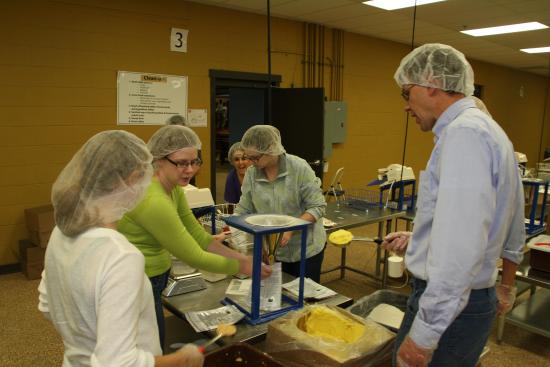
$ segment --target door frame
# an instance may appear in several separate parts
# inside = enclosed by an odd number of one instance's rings
[[[216,91],[218,87],[235,87],[267,89],[271,81],[271,87],[279,87],[282,79],[280,75],[274,75],[246,72],[210,69],[209,71],[210,83],[210,149],[210,158],[211,162],[210,167],[210,189],[214,197],[216,196],[216,146],[215,142],[216,136],[215,114],[216,104]],[[266,106],[272,102],[266,100]]]

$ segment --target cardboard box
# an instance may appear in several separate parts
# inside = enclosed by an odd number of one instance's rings
[[[550,243],[544,243],[535,243],[528,247],[531,247],[530,254],[530,264],[531,268],[540,271],[550,274]]]
[[[277,362],[267,354],[246,343],[238,342],[213,351],[205,355],[204,363],[204,367],[217,367],[221,366],[230,367],[254,366],[271,367],[285,367],[284,365]]]
[[[52,232],[51,230],[49,231],[42,232],[31,230],[29,230],[29,237],[31,242],[36,245],[43,248],[46,248],[50,237]]]
[[[46,247],[51,233],[55,225],[54,214],[54,210],[52,205],[45,205],[38,207],[25,209],[25,215],[27,227],[29,231],[31,243],[42,247]]]
[[[54,210],[52,205],[45,205],[43,206],[25,209],[25,214],[27,226],[28,229],[36,231],[41,232],[51,231],[55,225],[54,214]]]
[[[291,319],[298,320],[308,312],[307,307],[298,311],[292,312],[269,323],[266,341],[265,351],[274,358],[285,366],[336,367],[353,367],[376,366],[387,358],[393,346],[395,334],[381,326],[369,320],[365,320],[345,310],[335,307],[327,306],[338,311],[347,317],[360,322],[374,324],[384,334],[386,334],[386,340],[373,350],[368,351],[357,357],[353,357],[343,361],[339,361],[320,351],[318,348],[326,348],[327,344],[318,340],[314,341],[298,340],[295,335],[289,334],[288,327],[284,325]],[[356,352],[363,349],[363,345],[355,344],[347,348]],[[364,338],[370,336],[367,333],[360,343],[363,344]]]
[[[22,271],[29,280],[41,278],[41,274],[44,268],[45,249],[37,246],[32,243],[28,240],[19,240],[19,251],[21,267]]]

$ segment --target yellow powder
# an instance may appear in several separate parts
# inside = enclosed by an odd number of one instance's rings
[[[363,335],[365,331],[365,326],[352,319],[346,317],[340,313],[325,307],[313,307],[305,322],[305,332],[312,336],[319,336],[349,343],[353,343]]]

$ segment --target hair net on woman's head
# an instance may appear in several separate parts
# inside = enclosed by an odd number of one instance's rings
[[[400,87],[410,84],[441,89],[445,91],[451,91],[461,93],[468,97],[474,93],[474,74],[470,65],[463,54],[459,51],[448,45],[433,43],[435,44],[426,44],[415,49],[402,59],[400,65],[395,73],[394,78]]]
[[[255,125],[248,129],[243,136],[241,143],[244,149],[254,150],[261,154],[274,155],[280,155],[286,152],[283,146],[282,146],[280,133],[278,129],[270,125]]]
[[[162,127],[154,133],[147,144],[151,153],[155,161],[164,158],[172,153],[185,148],[194,148],[200,151],[201,147],[201,142],[197,134],[192,130],[186,126],[172,125],[167,125]]]
[[[243,151],[244,153],[244,149],[241,142],[235,142],[230,148],[228,152],[228,160],[231,164],[233,162],[234,156],[238,151]]]
[[[151,179],[153,171],[151,163],[152,157],[143,141],[134,135],[122,130],[113,130],[98,133],[86,142],[77,152],[59,175],[52,187],[52,199],[56,224],[63,233],[68,236],[75,236],[91,228],[113,223],[120,219],[124,213],[133,209],[141,199]]]
[[[184,117],[180,115],[174,115],[170,117],[167,122],[167,125],[176,125],[187,126],[185,117]]]

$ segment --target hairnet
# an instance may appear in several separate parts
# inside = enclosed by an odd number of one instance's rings
[[[174,125],[166,125],[157,130],[150,139],[147,145],[152,155],[154,160],[158,160],[167,156],[176,151],[186,148],[194,148],[200,151],[201,147],[201,142],[197,134],[192,130],[186,126]]]
[[[474,93],[474,74],[470,65],[463,54],[459,51],[450,46],[441,44],[433,43],[435,44],[426,44],[415,49],[402,59],[400,65],[395,73],[394,78],[400,87],[410,84],[436,88],[446,91],[451,91],[461,93],[468,97]]]
[[[134,135],[122,130],[112,130],[98,133],[87,141],[77,152],[61,172],[53,185],[51,198],[53,204],[56,223],[60,230],[67,236],[75,236],[91,228],[115,222],[121,218],[124,213],[134,208],[141,198],[150,182],[153,171],[151,163],[152,157],[143,141]]]
[[[261,154],[274,155],[280,155],[286,152],[283,146],[282,147],[280,132],[276,127],[269,125],[255,125],[248,129],[243,136],[241,143],[244,149],[249,149],[254,150]]]
[[[185,117],[184,117],[180,115],[174,115],[170,117],[167,122],[167,125],[178,125],[187,126]]]
[[[243,146],[241,142],[235,142],[230,148],[228,152],[228,160],[231,164],[233,161],[234,155],[239,151],[243,151],[244,153],[244,149]]]

